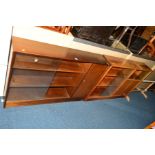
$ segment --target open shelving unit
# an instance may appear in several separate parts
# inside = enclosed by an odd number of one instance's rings
[[[86,100],[101,99],[122,97],[126,96],[138,86],[147,76],[151,71],[146,65],[141,63],[135,62],[125,59],[121,59],[116,57],[108,56],[104,56],[100,54],[92,53],[46,43],[39,42],[32,40],[16,37],[12,37],[12,51],[10,59],[9,70],[7,73],[6,96],[4,103],[4,107],[9,107],[16,106],[48,103],[57,102],[69,101]]]
[[[91,63],[86,63],[70,61],[61,60],[61,59],[48,58],[40,57],[34,55],[30,55],[17,53],[15,55],[14,62],[12,68],[12,75],[10,81],[9,89],[8,93],[7,102],[9,104],[13,104],[13,105],[21,103],[31,103],[35,100],[44,100],[44,102],[51,100],[56,100],[63,99],[63,100],[72,98],[72,96],[74,92],[79,85],[81,81],[91,65]]]
[[[114,58],[115,57],[106,56],[105,57],[110,65],[111,66],[107,72],[101,78],[98,83],[90,92],[86,98],[87,100],[96,99],[112,98],[126,96],[138,86],[141,82],[151,71],[145,64],[141,63],[137,63],[132,61]]]

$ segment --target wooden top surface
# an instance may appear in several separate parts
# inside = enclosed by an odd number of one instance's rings
[[[144,71],[151,71],[151,69],[145,64],[141,62],[133,61],[127,59],[123,59],[110,56],[105,56],[106,60],[113,66],[115,67],[130,68],[139,70]]]
[[[39,42],[31,40],[16,37],[12,37],[13,51],[14,52],[18,52],[27,54],[31,54],[35,55],[48,57],[61,59],[75,61],[75,60],[81,62],[85,62],[101,64],[107,64],[107,62],[105,58],[101,55],[87,52],[64,47],[61,47],[59,46],[46,43]]]
[[[131,68],[131,69],[136,68],[136,66],[133,62],[132,64],[132,61],[124,59],[114,57],[110,56],[105,56],[106,60],[114,67]]]
[[[92,53],[84,51],[59,46],[41,42],[25,39],[17,37],[12,37],[13,49],[14,52],[18,52],[27,54],[31,54],[41,56],[56,58],[61,59],[74,61],[85,62],[100,64],[104,64],[111,65],[115,67],[129,68],[133,69],[134,68],[140,70],[147,71],[151,71],[151,70],[148,66],[143,63],[133,61],[125,59],[115,57],[111,56],[103,56],[99,54]]]
[[[138,67],[139,70],[146,71],[151,71],[151,70],[146,64],[138,62],[135,62]]]

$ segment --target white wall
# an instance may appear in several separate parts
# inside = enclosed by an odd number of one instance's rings
[[[4,87],[5,83],[6,72],[7,70],[8,60],[10,45],[12,30],[12,26],[0,26],[0,96],[3,96]]]

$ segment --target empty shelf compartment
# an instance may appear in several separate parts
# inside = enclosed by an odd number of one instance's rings
[[[95,96],[98,97],[96,96],[101,97],[110,97],[112,93],[116,88],[115,86],[111,86],[107,87],[96,87],[95,89],[90,96],[91,98],[91,96]]]
[[[129,80],[126,80],[122,86],[113,94],[116,95],[126,95],[133,90],[134,90],[134,88],[141,82],[138,80],[133,80],[127,79]]]
[[[51,86],[56,86],[54,87],[59,86],[74,86],[78,85],[81,80],[81,79],[83,76],[84,75],[73,73],[58,72],[55,74],[55,75],[51,84]]]
[[[103,86],[101,87],[108,86],[109,86],[115,78],[113,77],[104,77],[102,81],[97,85],[99,86]]]
[[[70,97],[68,93],[66,88],[49,88],[47,93],[46,96],[46,97],[51,98],[69,98]]]
[[[113,76],[126,77],[130,74],[132,70],[127,68],[126,68],[112,67],[108,73],[107,72],[107,76]]]
[[[148,74],[149,73],[144,71],[138,70],[134,72],[129,78],[130,79],[136,79],[140,80],[145,78]]]
[[[49,88],[9,88],[8,97],[8,101],[12,101],[25,100],[33,100],[44,99],[46,96],[45,95],[48,89]]]
[[[38,71],[26,70],[18,69],[14,69],[12,73],[12,79],[11,77],[10,87],[49,87],[52,79],[54,75],[54,72],[50,72]]]

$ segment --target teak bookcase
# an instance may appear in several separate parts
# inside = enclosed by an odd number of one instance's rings
[[[11,69],[9,70],[6,95],[4,107],[8,107],[26,105],[49,103],[66,101],[85,100],[111,98],[119,97],[128,95],[128,93],[135,89],[141,82],[151,71],[146,65],[125,60],[100,55],[81,51],[73,49],[64,48],[57,46],[34,41],[21,38],[13,37],[12,40],[12,57],[10,57],[11,61]]]
[[[89,93],[86,98],[86,99],[90,100],[91,99],[96,99],[113,98],[126,96],[138,86],[142,81],[144,79],[148,76],[151,72],[150,68],[145,65],[146,64],[131,61],[122,59],[114,58],[116,57],[105,56],[106,59],[110,65],[109,69],[105,72],[105,73],[100,79],[97,84]]]

